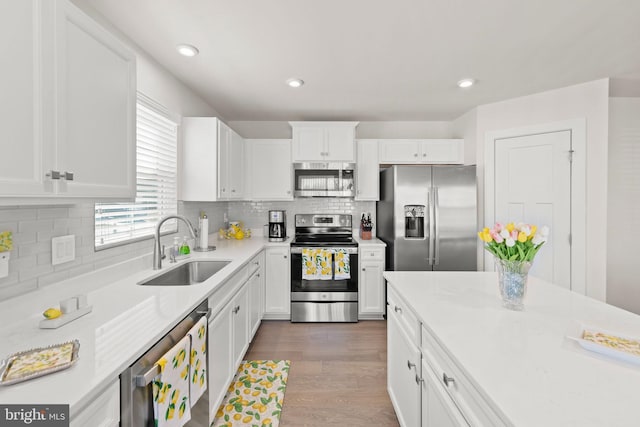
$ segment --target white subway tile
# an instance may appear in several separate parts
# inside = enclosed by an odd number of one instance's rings
[[[47,219],[45,220],[33,220],[19,221],[18,226],[18,232],[49,232],[53,230],[53,219]]]
[[[49,208],[39,208],[37,211],[37,219],[48,219],[63,218],[68,216],[69,212],[69,208],[65,207],[53,207]]]
[[[21,282],[27,280],[36,278],[53,272],[53,265],[40,265],[36,266],[27,268],[19,270],[19,277]]]

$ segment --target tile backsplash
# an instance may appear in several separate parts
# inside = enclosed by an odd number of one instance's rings
[[[48,285],[140,256],[151,253],[153,245],[151,239],[98,251],[94,251],[94,204],[92,200],[71,205],[49,205],[0,207],[0,231],[12,231],[14,247],[10,253],[9,276],[0,279],[0,301],[40,289]],[[209,232],[214,233],[222,226],[225,212],[231,221],[243,221],[245,226],[255,230],[257,235],[262,234],[263,227],[268,221],[268,211],[272,209],[284,209],[287,213],[287,234],[292,237],[294,228],[294,214],[299,213],[343,213],[353,215],[354,227],[358,229],[360,214],[370,212],[375,225],[375,202],[361,202],[350,199],[332,198],[315,198],[284,202],[179,202],[178,212],[185,216],[197,227],[200,210],[204,211],[209,219]],[[51,238],[70,234],[75,235],[75,261],[52,266]],[[163,237],[164,243],[170,244],[174,235]],[[178,235],[186,235],[185,227],[181,224]]]
[[[375,225],[375,202],[367,202],[344,198],[310,198],[308,199],[298,199],[294,201],[284,201],[280,202],[272,201],[254,201],[229,203],[229,220],[234,221],[242,221],[248,227],[252,229],[261,230],[264,225],[268,223],[268,210],[286,210],[287,236],[294,236],[294,214],[327,213],[351,214],[353,218],[353,228],[358,230],[362,213],[371,213],[372,220]]]

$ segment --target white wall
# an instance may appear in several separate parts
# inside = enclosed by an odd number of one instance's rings
[[[587,295],[602,300],[606,298],[606,227],[607,209],[605,201],[607,196],[607,153],[608,131],[608,100],[609,82],[607,78],[595,81],[491,104],[483,105],[477,108],[477,132],[476,159],[478,159],[478,177],[480,225],[484,223],[483,217],[484,207],[484,168],[485,134],[489,132],[581,118],[586,119],[586,171],[587,208],[585,213],[588,233],[586,237],[586,259]]]
[[[609,136],[607,222],[607,302],[636,313],[640,315],[640,289],[636,268],[638,261],[637,245],[640,240],[640,98],[610,98],[609,103]]]
[[[356,128],[356,138],[365,139],[380,139],[387,138],[391,139],[416,138],[449,138],[453,136],[452,122],[442,121],[361,121]],[[245,138],[280,138],[289,139],[292,137],[291,132],[291,127],[287,121],[230,121],[226,123]]]
[[[478,118],[477,108],[474,108],[456,119],[452,123],[452,138],[464,138],[464,163],[470,165],[477,163],[476,154],[477,156],[477,140],[478,136],[477,132],[478,126],[477,122]]]

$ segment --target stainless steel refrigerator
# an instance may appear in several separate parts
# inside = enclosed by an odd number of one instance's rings
[[[420,271],[424,270],[445,271],[477,271],[477,207],[476,166],[428,166],[396,165],[380,171],[380,200],[377,204],[377,236],[387,244],[387,269],[399,271]]]

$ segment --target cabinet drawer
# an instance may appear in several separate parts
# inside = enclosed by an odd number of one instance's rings
[[[461,370],[456,366],[433,336],[426,328],[421,328],[422,355],[424,360],[430,367],[439,381],[455,403],[471,426],[507,426],[474,386],[463,374]]]
[[[105,427],[118,427],[120,420],[120,404],[119,381],[115,381],[103,392],[93,400],[90,404],[71,419],[70,427],[84,427],[88,426]]]
[[[420,323],[419,321],[413,312],[403,300],[397,294],[392,287],[388,287],[387,302],[388,300],[388,311],[393,310],[395,314],[396,314],[400,324],[411,338],[416,346],[420,346]]]
[[[360,260],[384,260],[385,256],[385,247],[376,247],[372,246],[368,247],[369,246],[360,245]]]

